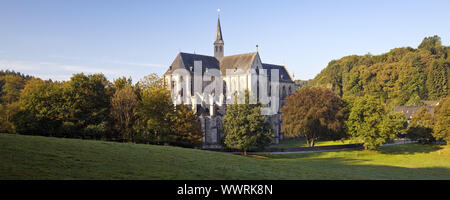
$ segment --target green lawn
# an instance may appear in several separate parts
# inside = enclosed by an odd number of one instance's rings
[[[224,153],[165,146],[161,146],[95,141],[6,134],[0,134],[0,179],[450,179],[450,147],[426,146],[411,144],[383,147],[380,152],[356,151],[328,152],[305,154],[290,154],[246,157]]]
[[[281,148],[289,148],[304,147],[308,147],[305,140],[301,138],[296,138],[294,139],[286,139],[279,142],[281,143],[274,145],[272,145],[272,147]],[[330,140],[319,140],[318,142],[317,140],[315,146],[320,146],[337,145],[341,145],[352,144],[356,143],[356,142],[349,140],[342,140],[344,141],[338,140],[334,141]]]

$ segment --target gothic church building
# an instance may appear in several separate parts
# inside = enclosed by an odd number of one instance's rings
[[[262,89],[252,87],[252,81],[255,81],[255,75],[260,75],[260,69],[266,70],[267,83],[268,87],[266,93],[273,99],[275,96],[279,101],[274,112],[270,113],[267,118],[273,130],[274,134],[273,143],[278,143],[283,137],[281,130],[281,125],[282,121],[280,113],[280,109],[283,105],[284,98],[295,92],[295,85],[293,80],[284,66],[271,64],[263,63],[258,52],[254,52],[243,54],[225,56],[224,51],[224,42],[221,29],[220,21],[220,17],[218,17],[216,33],[214,44],[214,56],[194,54],[180,52],[176,57],[165,74],[163,76],[166,86],[171,90],[174,103],[181,103],[174,100],[181,96],[187,97],[188,101],[183,104],[189,104],[197,115],[200,121],[203,133],[203,148],[208,149],[221,148],[220,142],[224,135],[221,131],[222,123],[222,118],[225,114],[226,110],[226,99],[231,99],[230,94],[234,94],[248,90],[257,95]],[[194,62],[201,61],[201,73],[205,73],[214,69],[220,72],[223,80],[223,91],[219,94],[212,94],[217,95],[224,99],[218,103],[204,104],[209,99],[204,97],[196,98],[194,92],[194,77]],[[272,78],[276,75],[271,75],[272,68],[278,71],[278,80],[276,86],[279,89],[272,93]],[[176,69],[181,69],[186,70],[187,74],[182,75],[174,73]],[[203,88],[213,80],[202,82]],[[274,105],[264,105],[268,107]]]

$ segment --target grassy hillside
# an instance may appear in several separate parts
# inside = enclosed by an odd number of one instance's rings
[[[390,105],[418,105],[422,104],[422,100],[438,100],[445,97],[449,94],[450,60],[450,47],[442,45],[439,36],[425,38],[418,48],[396,48],[386,53],[379,55],[371,55],[369,54],[361,56],[353,55],[344,57],[340,59],[331,61],[326,68],[321,71],[314,79],[308,82],[308,86],[322,86],[331,88],[339,95],[350,100],[356,96],[360,96],[368,94],[378,96],[383,99]]]
[[[292,154],[246,157],[224,153],[198,150],[166,146],[159,146],[70,139],[4,134],[0,134],[0,179],[450,179],[450,148],[444,148],[436,146],[406,145],[383,147],[381,152],[350,151],[303,154]]]

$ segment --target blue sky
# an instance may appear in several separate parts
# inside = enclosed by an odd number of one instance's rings
[[[266,63],[285,64],[290,73],[295,75],[295,79],[310,79],[320,72],[332,60],[353,54],[362,55],[367,53],[378,54],[386,52],[395,47],[417,47],[425,36],[439,35],[444,45],[450,45],[450,1],[444,1],[306,1],[263,1],[259,0],[231,1],[123,1],[115,0],[107,1],[61,0],[57,1],[41,0],[14,0],[10,1],[0,0],[0,69],[10,69],[46,79],[61,80],[68,80],[72,74],[77,72],[94,73],[101,72],[111,79],[123,76],[131,77],[135,81],[152,72],[163,74],[179,51],[200,54],[213,55],[213,42],[215,34],[217,18],[217,8],[221,8],[221,23],[225,46],[225,55],[253,52],[257,43],[262,61]]]

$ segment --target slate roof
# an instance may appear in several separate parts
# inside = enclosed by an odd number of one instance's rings
[[[219,61],[215,58],[216,57],[203,55],[180,52],[175,59],[165,74],[170,73],[177,69],[184,68],[189,71],[191,66],[194,67],[194,61],[202,61],[202,71],[205,72],[206,68],[213,69],[213,68],[218,69],[219,69]]]
[[[435,106],[439,105],[439,101],[433,100],[427,100],[423,101],[424,104],[430,106]]]
[[[255,59],[259,53],[255,52],[222,57],[224,58],[219,62],[215,57],[203,55],[180,52],[175,59],[165,74],[171,73],[177,69],[183,68],[189,71],[191,66],[194,67],[194,61],[202,61],[203,73],[205,72],[206,68],[213,69],[219,69],[224,77],[227,69],[233,69],[239,68],[245,72],[251,69]],[[279,82],[294,82],[284,66],[264,63],[262,63],[263,69],[267,69],[269,80],[271,80],[271,69],[279,69]]]
[[[245,72],[249,70],[252,66],[255,59],[258,54],[257,52],[251,52],[253,53],[239,54],[230,56],[226,56],[221,59],[220,64],[220,68],[222,75],[226,75],[227,68],[228,69],[234,69],[238,68],[244,71]]]
[[[278,69],[279,71],[279,81],[282,82],[293,82],[293,81],[289,74],[284,66],[271,64],[263,63],[262,64],[263,69],[266,69],[268,74],[269,80],[271,80],[271,69]]]
[[[434,107],[432,106],[398,106],[394,108],[394,112],[398,112],[404,114],[407,118],[409,121],[413,115],[417,113],[417,112],[421,107],[425,107],[432,116],[434,113]]]

